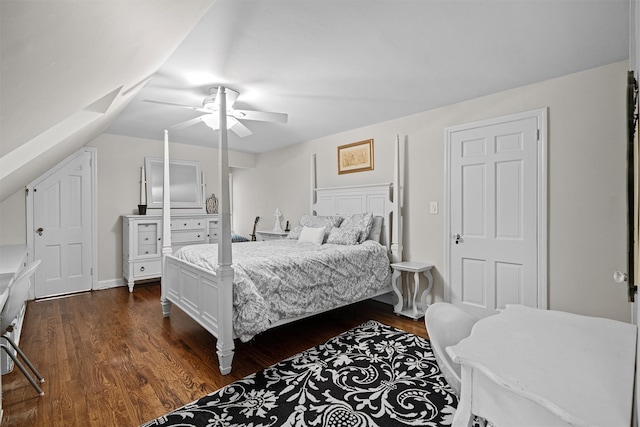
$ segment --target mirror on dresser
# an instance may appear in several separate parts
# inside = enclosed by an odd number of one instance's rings
[[[200,162],[198,161],[176,160],[170,160],[171,192],[171,209],[196,209],[204,211],[204,204],[202,176]],[[164,176],[163,175],[163,158],[145,157],[146,184],[146,200],[148,209],[161,209],[162,205]]]
[[[162,208],[163,186],[163,158],[145,157],[146,201],[148,209],[144,215],[122,215],[123,245],[123,275],[126,283],[132,293],[136,281],[153,280],[161,278],[162,262]],[[203,182],[200,161],[170,160],[171,188],[171,219],[170,223],[172,248],[174,252],[182,246],[197,244],[218,243],[218,214],[206,214]]]

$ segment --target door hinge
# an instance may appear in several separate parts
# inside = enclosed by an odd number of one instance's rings
[[[537,134],[536,138],[537,136],[537,141],[540,141],[540,129],[537,129]]]
[[[93,276],[93,267],[91,267],[90,270],[90,276]]]

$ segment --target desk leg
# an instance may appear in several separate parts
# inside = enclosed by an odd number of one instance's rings
[[[399,315],[402,311],[404,303],[403,298],[402,292],[398,289],[398,279],[401,278],[401,271],[394,269],[392,275],[391,282],[392,280],[392,287],[398,299],[398,300],[394,307],[394,312]]]
[[[472,427],[473,423],[473,417],[471,412],[472,388],[472,367],[462,365],[461,368],[461,390],[458,404],[452,423],[452,427]]]
[[[432,289],[433,283],[433,278],[430,269],[423,272],[427,280],[427,287],[423,292],[421,296],[421,299],[422,309],[426,311],[427,306],[426,302],[426,298],[430,293]]]

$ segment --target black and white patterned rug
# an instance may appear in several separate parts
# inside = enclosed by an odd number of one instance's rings
[[[450,425],[458,403],[457,398],[439,370],[428,340],[374,321],[369,321],[336,337],[321,345],[301,353],[254,374],[250,375],[196,401],[147,423],[142,426],[250,426],[255,427],[278,426],[439,426]]]

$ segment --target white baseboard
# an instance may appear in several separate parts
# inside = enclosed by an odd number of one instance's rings
[[[126,286],[126,284],[122,278],[118,278],[120,279],[113,279],[109,280],[99,281],[94,289],[95,290],[101,290],[119,287],[124,286]]]

